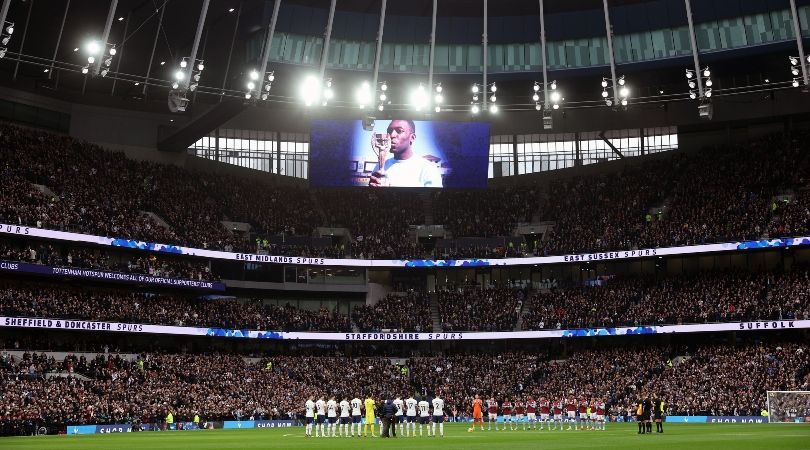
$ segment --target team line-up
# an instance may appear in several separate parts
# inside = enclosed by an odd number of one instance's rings
[[[370,397],[362,401],[358,398],[349,399],[345,396],[339,403],[333,395],[328,399],[311,397],[305,402],[305,436],[310,437],[353,437],[376,436],[375,427],[378,415],[381,420],[380,434],[387,437],[389,426],[395,436],[398,426],[400,435],[415,437],[418,424],[419,436],[424,436],[425,428],[428,436],[444,436],[445,402],[439,396],[429,399],[416,399],[412,397],[403,400],[399,397],[386,401],[379,405]],[[605,430],[605,401],[600,398],[584,399],[571,395],[553,401],[542,396],[537,402],[530,396],[525,403],[518,398],[513,402],[507,397],[500,403],[493,398],[486,400],[486,406],[488,423],[487,430],[502,430],[517,430],[522,423],[522,430],[535,429],[563,430],[567,422],[567,430]],[[484,431],[484,402],[477,394],[472,402],[473,420],[472,426],[468,431],[474,431],[477,423]],[[502,428],[498,423],[499,414],[503,417]]]

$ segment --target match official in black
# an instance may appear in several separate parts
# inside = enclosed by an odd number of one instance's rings
[[[653,403],[654,407],[653,413],[653,417],[656,424],[656,433],[663,433],[663,417],[664,403],[659,394],[655,399]]]

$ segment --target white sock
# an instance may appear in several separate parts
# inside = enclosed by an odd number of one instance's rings
[[[443,422],[439,424],[440,428],[441,437],[442,436],[444,436],[444,432],[443,430],[444,424]]]

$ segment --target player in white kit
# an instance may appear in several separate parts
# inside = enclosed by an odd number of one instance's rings
[[[362,402],[359,398],[355,398],[350,401],[351,407],[351,413],[352,417],[351,432],[353,438],[355,431],[355,426],[357,430],[357,436],[360,437],[361,435],[361,429],[362,417],[361,410]]]
[[[418,402],[418,406],[420,419],[419,426],[420,436],[424,435],[423,434],[423,426],[426,425],[427,429],[428,436],[432,436],[431,429],[429,413],[430,405],[426,400],[422,399],[422,400]]]
[[[444,437],[444,415],[443,411],[444,405],[444,401],[438,395],[432,400],[433,412],[433,436],[436,436],[436,424],[439,423],[439,429],[441,437]]]
[[[339,403],[340,413],[340,417],[339,421],[340,425],[340,431],[339,433],[341,437],[349,437],[349,431],[348,429],[351,422],[350,415],[350,405],[347,399],[345,398]]]
[[[399,424],[399,435],[404,436],[404,403],[402,399],[398,396],[393,402],[393,403],[396,408],[394,425]]]
[[[334,396],[329,399],[326,404],[329,427],[331,438],[336,436],[337,410],[338,406]]]
[[[326,433],[324,424],[326,415],[326,403],[322,396],[315,402],[316,412],[316,416],[315,437],[319,437],[319,432],[322,437],[326,437]]]
[[[305,404],[305,437],[312,437],[312,432],[314,417],[315,404],[311,395],[307,400]]]
[[[416,425],[416,415],[417,401],[412,397],[410,397],[405,400],[406,417],[405,432],[405,436],[415,437]]]

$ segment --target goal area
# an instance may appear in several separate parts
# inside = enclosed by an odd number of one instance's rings
[[[767,405],[770,423],[801,423],[810,424],[810,391],[767,391]]]

